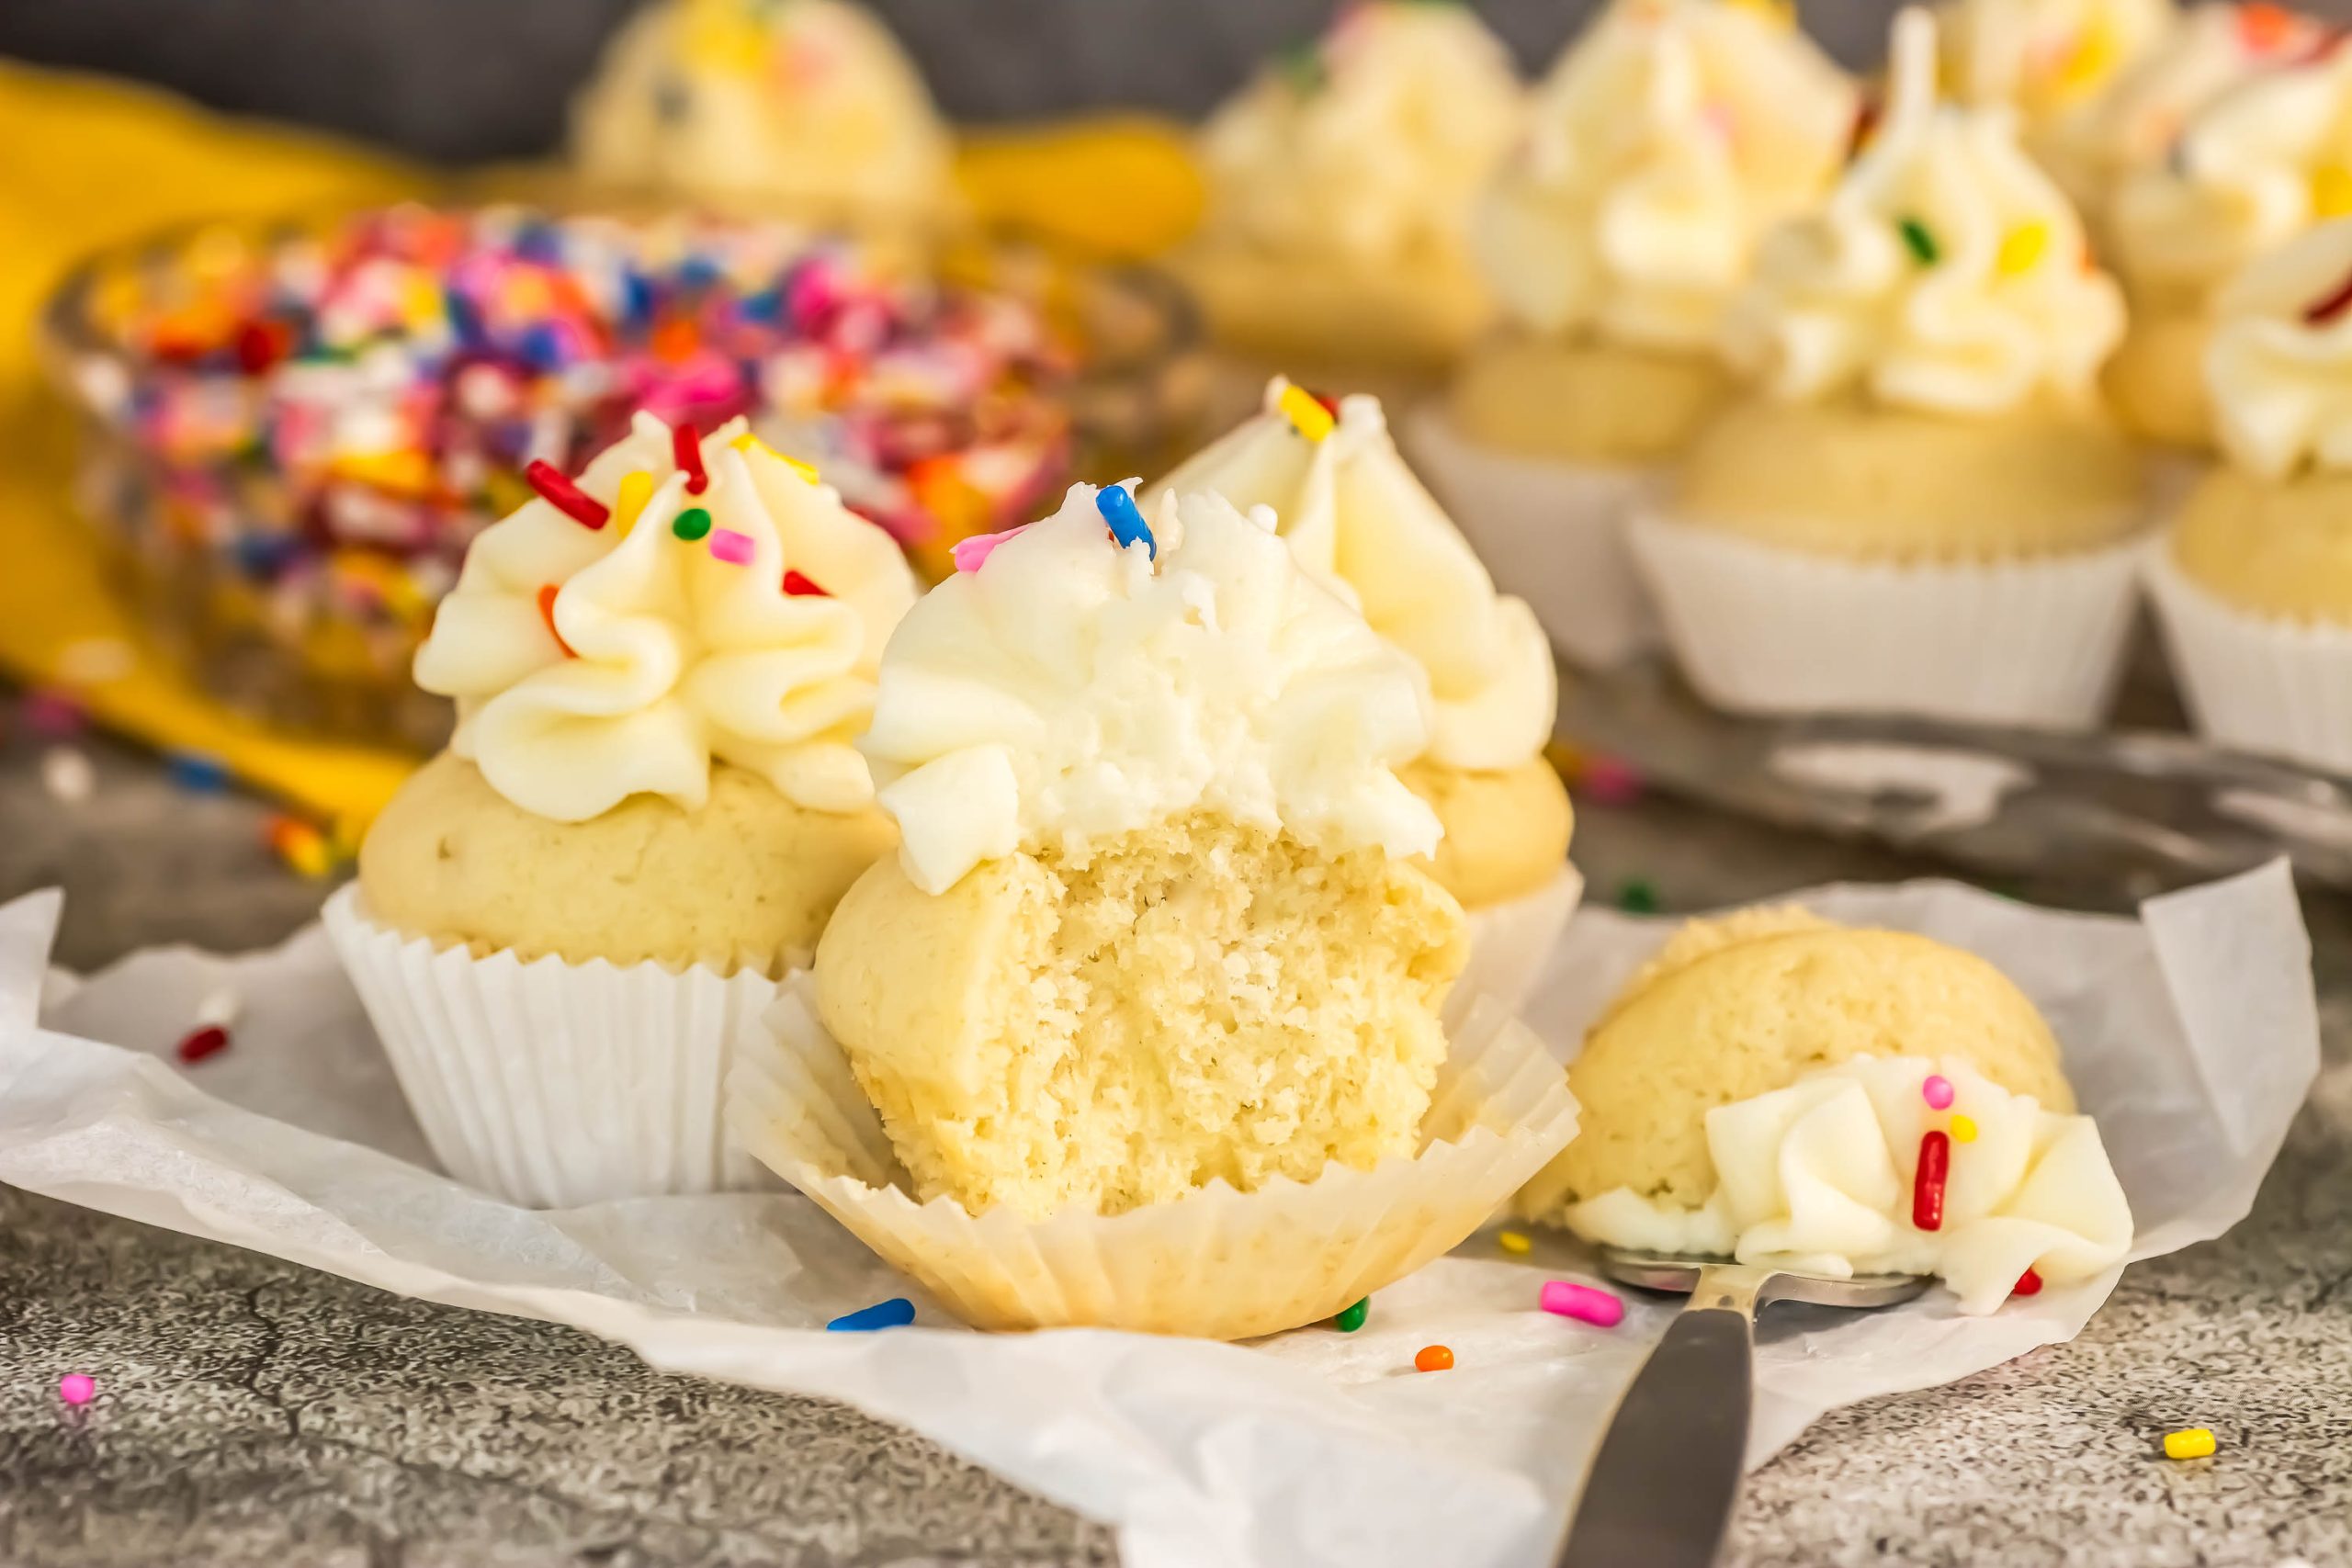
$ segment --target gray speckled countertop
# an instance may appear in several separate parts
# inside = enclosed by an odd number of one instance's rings
[[[293,1267],[0,1189],[0,1565],[322,1564],[436,1568],[442,1564],[1075,1564],[1115,1562],[1111,1536],[913,1438],[836,1405],[650,1373],[627,1353],[567,1329],[408,1302]],[[2325,1073],[2250,1218],[2225,1240],[2133,1268],[2086,1336],[1948,1387],[1835,1413],[1752,1479],[1733,1544],[1743,1564],[2352,1564],[2352,903],[2309,898],[2327,1028]],[[62,807],[41,793],[32,743],[0,746],[0,897],[58,882],[71,891],[60,960],[88,967],[142,943],[182,939],[229,949],[276,940],[310,915],[321,893],[280,871],[257,843],[263,807],[234,796],[178,796],[150,762],[99,745],[101,788],[89,803]],[[1639,877],[1673,910],[1747,899],[1823,880],[1927,874],[1937,869],[1899,856],[1781,834],[1653,800],[1583,816],[1577,852],[1600,898]],[[2222,1443],[2215,1459],[2178,1465],[2157,1457],[2160,1434],[2183,1424],[2211,1426]],[[102,1375],[99,1403],[74,1417],[56,1399],[56,1377],[75,1369]],[[2109,901],[2078,889],[2028,886],[2027,897],[2091,907]]]

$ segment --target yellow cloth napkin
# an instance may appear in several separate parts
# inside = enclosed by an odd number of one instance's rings
[[[68,500],[75,434],[68,409],[42,386],[33,350],[35,315],[72,265],[93,250],[181,221],[395,199],[430,190],[425,172],[312,134],[227,120],[145,88],[0,63],[0,146],[18,149],[0,180],[0,666],[30,685],[68,684],[100,722],[162,748],[211,753],[244,780],[334,822],[365,822],[387,800],[414,762],[399,752],[321,744],[277,734],[214,703],[157,653],[106,581],[96,544]],[[962,151],[959,172],[982,218],[1042,231],[1103,254],[1135,256],[1161,250],[1189,229],[1200,209],[1200,184],[1176,127],[1125,117],[972,138]]]

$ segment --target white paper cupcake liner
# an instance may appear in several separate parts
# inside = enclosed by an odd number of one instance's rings
[[[1607,667],[1658,645],[1660,629],[1626,545],[1625,529],[1631,513],[1650,494],[1656,481],[1653,469],[1590,465],[1486,450],[1464,436],[1440,406],[1431,401],[1415,410],[1402,424],[1406,448],[1502,589],[1529,602],[1559,652],[1582,667]]]
[[[2163,637],[2193,722],[2200,734],[2227,746],[2352,774],[2352,628],[2264,617],[2229,605],[2181,572],[2165,549],[2151,551],[2145,572]]]
[[[1527,999],[1581,897],[1585,884],[1581,873],[1570,863],[1544,886],[1519,898],[1468,911],[1470,955],[1449,997],[1444,1016],[1450,1032],[1465,1021],[1475,1004],[1485,999],[1515,1016]]]
[[[729,1114],[739,1142],[969,1325],[992,1330],[1088,1325],[1227,1339],[1253,1337],[1327,1319],[1463,1242],[1574,1136],[1577,1111],[1561,1069],[1532,1033],[1493,1003],[1476,1008],[1452,1039],[1417,1156],[1388,1158],[1366,1172],[1335,1165],[1310,1183],[1279,1179],[1247,1194],[1218,1183],[1180,1200],[1106,1217],[1071,1212],[1035,1223],[1000,1207],[976,1218],[948,1198],[920,1203],[844,1055],[818,1021],[811,979],[793,976],[769,1014],[771,1040],[740,1054],[729,1082]]]
[[[2137,573],[2147,546],[2143,540],[2065,556],[1979,565],[1903,566],[1840,560],[1765,545],[1642,512],[1630,527],[1634,552],[1656,596],[1677,661],[1694,688],[1714,705],[1736,711],[1898,713],[1959,721],[2078,729],[2099,722],[2112,698],[2137,607]]]
[[[778,982],[748,968],[725,976],[707,965],[673,972],[657,964],[570,964],[551,955],[526,963],[508,951],[481,958],[376,924],[353,884],[326,901],[322,921],[386,1050],[405,1095],[437,1158],[458,1179],[529,1207],[570,1207],[619,1198],[704,1192],[771,1184],[763,1168],[728,1141],[722,1099],[729,1063],[748,1043],[765,1040],[763,1015],[778,995]]]

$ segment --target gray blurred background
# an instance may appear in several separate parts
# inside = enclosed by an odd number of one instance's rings
[[[566,97],[592,68],[600,47],[639,0],[0,0],[0,53],[35,62],[109,71],[162,84],[214,107],[334,129],[428,158],[453,163],[548,152],[560,141]],[[1272,51],[1316,34],[1337,7],[1330,0],[870,0],[911,50],[949,116],[972,122],[1017,120],[1118,105],[1198,116]],[[1476,6],[1532,71],[1547,62],[1593,6],[1591,0],[1476,0]],[[1876,60],[1894,6],[1888,0],[1801,0],[1805,27],[1850,64]],[[2342,11],[2352,0],[2305,7]]]

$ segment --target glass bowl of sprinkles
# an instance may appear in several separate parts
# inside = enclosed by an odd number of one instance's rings
[[[85,421],[78,500],[149,627],[209,691],[281,728],[431,750],[446,737],[450,715],[410,682],[410,660],[473,535],[530,495],[522,470],[536,458],[573,473],[641,408],[706,430],[740,414],[775,449],[816,465],[849,505],[892,533],[928,576],[946,573],[956,541],[1028,521],[1079,473],[1115,478],[1172,462],[1199,412],[1198,331],[1180,290],[1146,269],[1088,265],[1020,239],[857,236],[769,220],[409,205],[347,214],[180,230],[91,258],[61,287],[43,317],[43,357]]]

